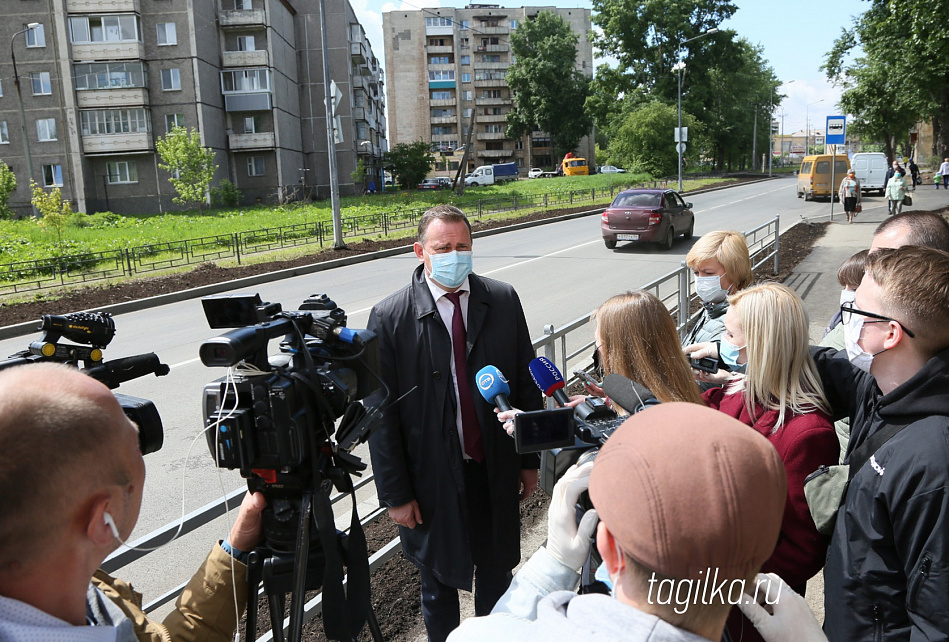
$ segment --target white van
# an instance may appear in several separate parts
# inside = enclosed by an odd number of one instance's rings
[[[851,166],[855,171],[856,178],[860,183],[862,191],[879,190],[880,195],[884,194],[888,165],[886,155],[882,153],[855,153],[851,160]]]

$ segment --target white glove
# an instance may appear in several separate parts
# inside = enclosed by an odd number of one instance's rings
[[[592,535],[597,523],[596,510],[590,509],[584,514],[578,526],[576,506],[580,495],[588,489],[589,479],[593,464],[589,463],[580,467],[572,466],[554,486],[548,513],[548,536],[546,547],[548,553],[566,566],[574,570],[579,570],[587,559],[592,542]]]
[[[718,342],[703,342],[701,343],[691,344],[683,349],[687,357],[688,358],[698,360],[704,358],[710,358],[719,359]]]
[[[772,573],[764,574],[758,573],[752,595],[746,594],[738,605],[739,609],[752,623],[766,642],[827,642],[827,639],[803,598],[795,592],[777,575]]]
[[[513,420],[514,416],[523,412],[517,408],[513,408],[508,411],[501,411],[496,407],[495,410],[498,421],[502,423],[502,428],[506,431],[509,436],[514,437],[514,427]]]

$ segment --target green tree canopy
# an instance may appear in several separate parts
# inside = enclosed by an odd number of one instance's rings
[[[422,181],[430,171],[435,162],[435,158],[432,152],[430,144],[422,140],[411,143],[400,143],[391,148],[386,154],[384,162],[389,165],[397,183],[404,189],[413,187]]]
[[[17,184],[16,176],[11,168],[4,162],[0,160],[0,218],[7,218],[11,216],[13,212],[8,205],[9,198],[15,189]]]
[[[174,198],[175,202],[196,204],[202,209],[207,197],[209,187],[217,166],[214,162],[215,155],[213,150],[202,146],[198,130],[176,126],[164,136],[156,140],[156,147],[161,160],[158,166],[172,173],[170,180],[178,195]]]
[[[536,128],[550,134],[555,159],[576,148],[582,137],[591,133],[592,121],[585,109],[590,79],[576,67],[578,37],[563,18],[550,11],[540,11],[535,19],[525,22],[511,34],[511,50],[515,61],[508,69],[506,79],[512,91],[513,105],[507,116],[507,138],[518,138],[529,134]]]
[[[677,111],[675,107],[658,101],[654,101],[628,113],[617,125],[610,142],[608,151],[610,159],[635,172],[646,172],[655,176],[668,176],[677,173],[678,156],[672,140],[677,123]],[[701,128],[690,114],[683,114],[683,127],[689,127],[690,145],[700,146]],[[692,154],[686,153],[687,157],[692,158]]]

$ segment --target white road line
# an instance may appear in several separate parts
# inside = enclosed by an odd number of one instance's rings
[[[734,205],[738,203],[756,198],[763,195],[795,187],[797,185],[786,185],[781,187],[749,196],[726,203],[700,210],[694,210],[695,214],[703,213],[720,208]]]
[[[200,358],[198,357],[171,365],[170,368],[173,369],[178,367],[187,365],[200,361]]]

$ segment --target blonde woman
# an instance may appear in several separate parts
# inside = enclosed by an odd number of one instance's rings
[[[766,437],[775,447],[785,466],[788,484],[788,496],[779,540],[772,557],[762,566],[762,572],[775,572],[801,594],[807,582],[824,564],[827,542],[818,532],[809,513],[803,490],[804,479],[822,465],[835,465],[838,458],[838,442],[829,415],[829,406],[808,349],[808,319],[801,299],[794,291],[780,284],[767,283],[753,286],[729,297],[729,307],[724,319],[725,328],[717,354],[720,360],[741,372],[723,387],[710,389],[703,396],[709,405],[747,424]],[[733,639],[759,639],[750,623],[741,621],[734,615],[728,622]],[[691,347],[694,356],[716,356],[715,343]]]

